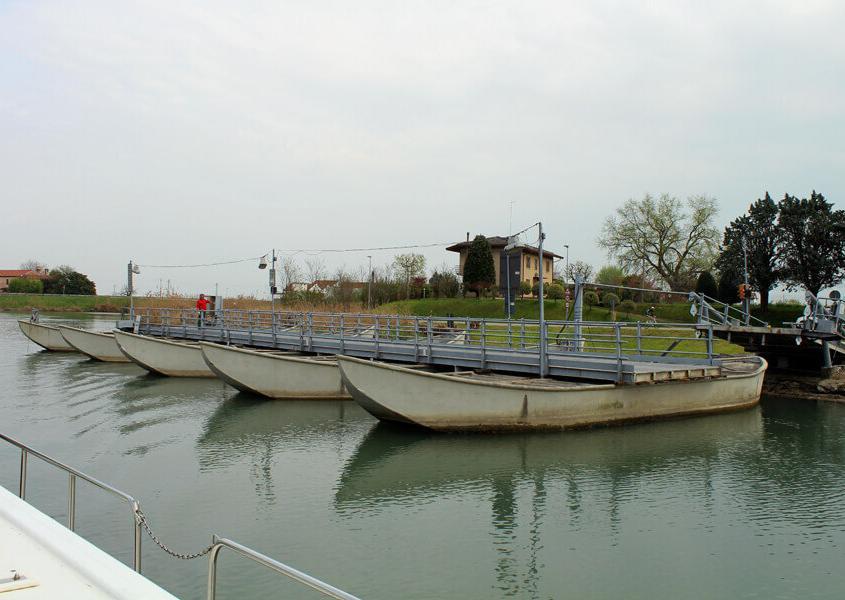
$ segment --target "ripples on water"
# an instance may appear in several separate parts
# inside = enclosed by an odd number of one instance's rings
[[[150,377],[136,366],[95,363],[77,355],[40,353],[22,337],[11,315],[0,315],[0,372],[7,387],[2,397],[2,429],[138,497],[156,530],[175,548],[190,552],[208,543],[212,532],[231,537],[360,595],[375,598],[841,598],[845,583],[840,567],[845,528],[845,407],[833,404],[765,401],[759,410],[623,428],[580,432],[497,435],[442,435],[378,424],[352,402],[265,401],[239,393],[218,381]],[[125,508],[81,486],[78,523],[82,534],[128,562],[131,555],[130,527]],[[272,575],[226,555],[221,562],[221,597],[314,597]],[[144,572],[182,598],[203,598],[206,563],[169,560],[145,539]],[[66,479],[43,465],[32,464],[29,489],[32,502],[62,521],[65,517]],[[9,488],[16,484],[17,453],[0,447],[0,481]],[[82,325],[107,330],[112,320],[88,318]]]

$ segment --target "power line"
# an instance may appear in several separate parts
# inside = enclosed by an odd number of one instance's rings
[[[288,249],[276,250],[280,253],[291,253],[295,254],[299,253],[312,254],[332,253],[355,252],[375,251],[398,250],[423,248],[440,247],[450,245],[454,242],[438,242],[440,243],[416,244],[395,246],[377,247],[362,248],[326,249]]]
[[[440,242],[436,243],[417,244],[362,248],[335,248],[313,249],[277,249],[276,253],[307,254],[312,254],[356,252],[400,250],[439,247],[451,245],[453,242]],[[137,267],[152,268],[194,268],[209,267],[227,265],[260,260],[265,255],[246,258],[207,263],[191,264],[172,264],[168,265],[146,264],[138,264]]]
[[[226,265],[260,260],[263,256],[258,256],[254,257],[210,263],[194,264],[168,265],[138,264],[137,267],[154,268],[191,268],[206,267]]]

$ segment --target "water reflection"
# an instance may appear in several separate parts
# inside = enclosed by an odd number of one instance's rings
[[[258,494],[268,503],[276,503],[273,479],[273,467],[277,456],[284,452],[308,451],[343,446],[349,427],[359,423],[371,424],[373,418],[351,401],[316,400],[298,400],[270,401],[245,393],[237,393],[222,403],[209,418],[197,443],[200,469],[206,471],[224,468],[241,461],[247,461]]]
[[[335,499],[338,509],[347,506],[400,503],[431,493],[444,494],[459,492],[482,482],[500,482],[528,476],[532,481],[551,473],[558,477],[570,478],[572,492],[569,498],[570,506],[577,508],[580,502],[576,475],[586,471],[603,472],[610,481],[620,485],[625,480],[645,473],[675,465],[687,458],[705,458],[734,443],[761,442],[763,431],[760,409],[737,413],[662,423],[586,431],[505,435],[443,435],[379,422],[371,429],[343,469]]]
[[[575,432],[510,435],[444,435],[379,423],[370,430],[343,469],[334,498],[337,514],[350,518],[454,498],[468,499],[486,496],[490,511],[489,538],[495,557],[496,589],[501,596],[541,597],[538,586],[543,565],[538,556],[544,545],[543,532],[547,513],[551,510],[556,520],[565,511],[571,527],[577,530],[586,507],[595,512],[595,504],[584,507],[582,496],[601,497],[612,546],[623,526],[621,506],[637,499],[637,490],[646,480],[649,485],[671,486],[675,478],[696,482],[704,495],[713,490],[712,469],[708,466],[725,448],[758,446],[763,438],[762,418],[759,409],[727,415],[623,428]]]

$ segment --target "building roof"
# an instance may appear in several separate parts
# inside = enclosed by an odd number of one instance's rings
[[[491,248],[504,248],[508,243],[508,237],[498,236],[490,236],[486,238],[490,244]],[[456,243],[446,248],[447,251],[459,252],[463,249],[471,246],[473,240]],[[534,246],[526,244],[520,244],[516,246],[529,254],[539,254],[539,249]],[[544,248],[543,253],[554,258],[564,258],[561,256]]]
[[[42,272],[40,273],[33,270],[23,269],[18,269],[16,270],[0,270],[0,277],[26,277],[43,278],[47,277],[47,272]]]

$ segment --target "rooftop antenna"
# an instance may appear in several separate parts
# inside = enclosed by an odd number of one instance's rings
[[[509,206],[509,224],[508,233],[509,237],[511,236],[512,232],[512,223],[513,207],[514,201],[510,199]]]

